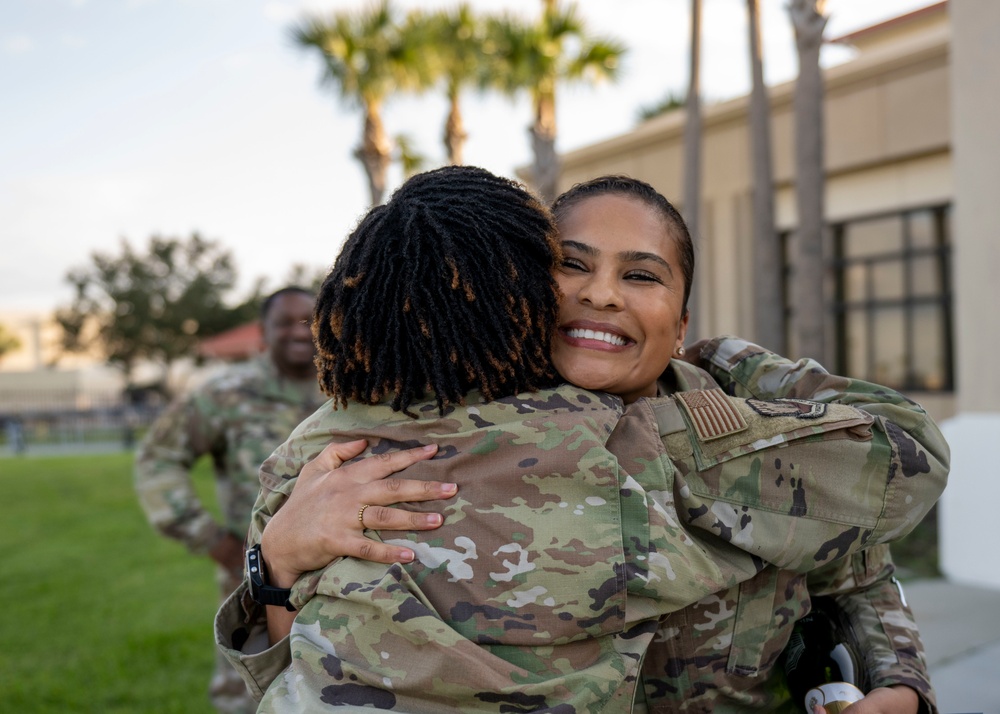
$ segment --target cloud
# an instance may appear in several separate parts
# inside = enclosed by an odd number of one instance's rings
[[[11,35],[0,40],[0,48],[4,53],[11,54],[22,54],[30,51],[34,49],[34,42],[28,35]]]

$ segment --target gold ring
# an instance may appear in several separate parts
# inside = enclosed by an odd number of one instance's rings
[[[365,504],[359,509],[358,514],[358,520],[364,528],[363,518],[365,510],[369,507],[370,504]]]

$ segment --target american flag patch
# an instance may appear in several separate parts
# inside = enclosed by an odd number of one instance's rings
[[[747,422],[721,389],[699,390],[675,393],[676,398],[685,408],[691,419],[700,440],[708,441],[742,431],[748,428]]]

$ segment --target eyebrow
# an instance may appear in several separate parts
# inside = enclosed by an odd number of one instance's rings
[[[617,255],[624,262],[634,262],[651,261],[660,265],[667,270],[671,278],[673,277],[673,270],[670,263],[657,254],[643,251],[623,251]],[[597,248],[588,244],[582,243],[575,241],[567,240],[562,242],[563,246],[575,249],[589,256],[597,256],[600,252]]]

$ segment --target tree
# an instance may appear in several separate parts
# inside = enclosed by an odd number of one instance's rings
[[[672,91],[668,91],[666,95],[659,101],[653,104],[640,107],[637,113],[637,117],[638,121],[642,122],[673,111],[684,108],[686,101],[685,96],[676,94]]]
[[[237,275],[231,255],[216,242],[204,239],[196,233],[185,241],[174,238],[151,237],[146,254],[140,254],[124,239],[118,255],[94,252],[89,266],[71,270],[65,278],[74,288],[75,296],[71,305],[56,310],[56,319],[63,328],[62,345],[65,351],[100,350],[109,363],[121,369],[129,382],[140,359],[161,363],[165,372],[179,356],[191,354],[197,340],[253,319],[259,295],[234,308],[227,307],[222,299],[235,285]]]
[[[411,13],[408,24],[412,27],[411,31],[425,37],[428,50],[432,76],[443,83],[449,107],[443,134],[443,141],[448,162],[453,165],[464,164],[464,145],[468,135],[465,130],[460,101],[462,92],[472,86],[483,86],[488,78],[483,52],[485,24],[471,9],[467,4],[462,4],[451,10],[442,10],[429,14]]]
[[[825,338],[823,235],[825,175],[824,171],[823,80],[819,62],[823,33],[828,19],[823,13],[825,0],[789,0],[788,9],[794,27],[799,67],[794,96],[795,132],[796,198],[798,218],[798,228],[795,238],[797,248],[793,279],[794,321],[800,356],[825,360]]]
[[[0,361],[7,354],[18,350],[21,346],[21,342],[17,336],[8,331],[4,325],[0,324]]]
[[[561,9],[555,0],[543,0],[543,15],[537,23],[526,23],[510,15],[492,18],[488,21],[487,42],[484,49],[496,63],[491,72],[497,88],[512,95],[526,89],[531,95],[534,117],[530,132],[533,150],[532,182],[545,201],[550,202],[555,198],[559,168],[555,145],[557,133],[556,120],[556,87],[561,82],[613,80],[618,76],[620,61],[626,51],[624,44],[610,38],[592,37],[573,3]]]
[[[783,275],[782,252],[775,226],[770,104],[763,74],[758,0],[747,0],[752,79],[749,112],[750,141],[752,156],[752,199],[753,209],[752,240],[754,260],[754,273],[758,278],[755,282],[754,320],[755,338],[759,343],[780,354],[784,354],[784,307],[781,288]]]
[[[315,16],[309,17],[292,29],[293,38],[299,45],[320,51],[325,64],[323,81],[336,87],[343,99],[361,107],[364,117],[362,141],[354,153],[363,166],[368,179],[372,206],[381,203],[386,189],[388,167],[391,161],[392,147],[382,119],[382,108],[388,97],[398,90],[416,89],[427,86],[429,69],[422,49],[412,33],[402,32],[393,7],[388,0],[383,0],[379,5],[358,12],[342,11],[325,18]]]
[[[396,150],[393,158],[399,163],[405,180],[419,172],[424,170],[427,164],[427,157],[420,153],[416,146],[415,141],[408,134],[398,134],[394,139]]]
[[[700,52],[701,0],[691,0],[691,14],[689,84],[685,104],[686,113],[683,139],[684,143],[684,204],[683,209],[684,218],[693,241],[700,241],[701,173],[702,123],[700,93]],[[696,338],[698,334],[698,314],[694,308],[697,301],[696,294],[693,290],[689,299],[692,304],[687,332]]]

